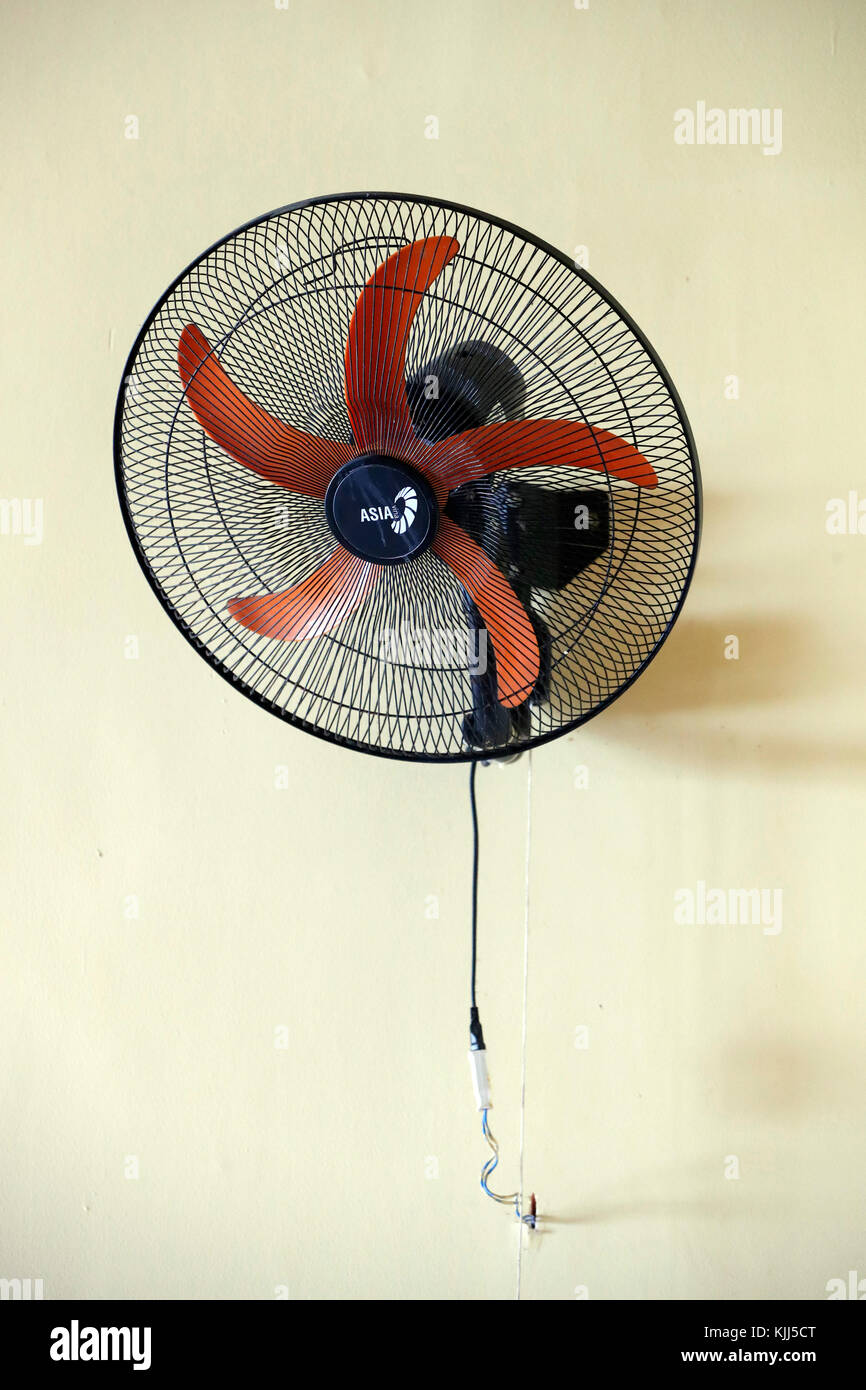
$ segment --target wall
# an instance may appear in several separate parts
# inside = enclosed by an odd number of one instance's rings
[[[863,487],[863,8],[855,3],[714,2],[453,0],[322,0],[186,0],[186,4],[16,3],[4,7],[2,140],[14,187],[0,263],[5,328],[3,496],[44,499],[43,543],[0,536],[3,576],[2,907],[0,1275],[44,1277],[47,1297],[240,1297],[510,1299],[517,1289],[518,1228],[477,1190],[483,1150],[465,1066],[469,856],[466,769],[397,765],[349,754],[283,726],[222,684],[165,619],[135,563],[116,506],[110,449],[114,399],[127,350],[152,303],[188,260],[235,226],[286,202],[348,188],[422,192],[485,208],[568,251],[587,246],[590,269],[631,312],[672,372],[692,421],[704,469],[706,515],[700,567],[681,623],[641,682],[593,724],[533,754],[524,1171],[546,1220],[522,1247],[522,1298],[824,1298],[827,1281],[864,1265],[862,1079],[863,598],[866,539],[827,532],[827,502]],[[506,1187],[518,1176],[528,761],[478,774],[483,836],[480,981]],[[675,143],[674,112],[698,105],[782,109],[782,150]],[[676,922],[675,892],[698,885],[783,889],[782,930]]]

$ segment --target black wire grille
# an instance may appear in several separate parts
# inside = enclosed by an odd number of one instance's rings
[[[406,378],[463,343],[480,341],[504,352],[523,378],[525,419],[574,419],[610,431],[640,450],[658,474],[658,487],[648,490],[608,475],[558,467],[523,469],[519,477],[557,490],[595,487],[608,500],[609,544],[562,590],[532,588],[530,606],[551,634],[548,697],[527,711],[525,723],[482,754],[511,753],[564,732],[597,713],[632,681],[663,641],[681,606],[694,564],[700,521],[699,469],[687,421],[668,376],[637,328],[595,282],[558,252],[517,229],[469,209],[398,194],[359,194],[312,201],[267,215],[215,245],[176,281],[149,316],[128,360],[118,404],[114,442],[118,485],[128,531],[146,574],[170,615],[202,654],[243,692],[289,722],[355,749],[398,757],[445,761],[483,756],[466,742],[466,722],[479,698],[457,644],[442,636],[467,632],[466,596],[452,573],[430,550],[403,565],[388,566],[368,598],[332,633],[290,642],[256,635],[230,618],[227,601],[238,595],[281,591],[307,577],[335,548],[321,502],[284,490],[239,464],[207,438],[184,399],[176,361],[180,333],[190,322],[203,330],[231,379],[256,403],[297,428],[352,443],[344,392],[344,351],[351,315],[368,278],[394,251],[426,236],[456,237],[461,251],[427,291],[410,331]],[[423,400],[415,421],[432,434],[447,401]],[[526,542],[541,551],[557,538],[541,534]]]

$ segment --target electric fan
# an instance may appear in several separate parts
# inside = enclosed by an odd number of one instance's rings
[[[538,238],[484,213],[423,197],[366,193],[312,199],[261,217],[215,244],[180,275],[150,313],[128,358],[115,417],[115,469],[126,528],[144,572],[172,620],[215,669],[246,695],[287,722],[352,749],[397,758],[444,762],[470,759],[474,832],[471,1059],[476,1101],[493,1154],[482,1175],[484,1190],[496,1159],[483,1040],[474,991],[478,847],[474,773],[478,761],[510,757],[582,724],[625,690],[654,656],[680,611],[693,572],[700,529],[700,475],[689,425],[671,380],[639,328],[591,276]]]
[[[657,650],[679,611],[692,573],[699,531],[699,474],[688,422],[667,373],[637,327],[592,278],[539,239],[482,213],[420,197],[358,194],[311,200],[263,217],[218,242],[177,279],[150,314],[129,356],[115,417],[117,483],[129,535],[145,573],[171,618],[208,661],[246,695],[290,723],[356,750],[401,758],[446,761],[511,755],[576,727],[608,704],[631,683]]]

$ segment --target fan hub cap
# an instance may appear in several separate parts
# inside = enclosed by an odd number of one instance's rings
[[[438,526],[439,510],[433,489],[425,477],[411,465],[400,459],[375,453],[367,453],[344,464],[332,477],[325,496],[326,520],[335,537],[345,549],[365,560],[381,564],[398,563],[417,556],[431,544]]]

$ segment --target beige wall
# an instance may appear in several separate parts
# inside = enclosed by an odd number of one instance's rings
[[[512,1298],[519,1231],[477,1188],[483,1152],[465,1065],[468,871],[466,769],[398,765],[342,752],[284,726],[232,692],[180,638],[150,593],[127,543],[114,493],[110,425],[124,357],[148,308],[187,261],[236,225],[283,203],[343,189],[380,188],[445,196],[517,222],[569,252],[588,246],[591,271],[627,306],[667,363],[689,412],[704,467],[706,517],[701,562],[685,614],[664,652],[635,688],[595,723],[533,755],[525,1173],[550,1221],[524,1245],[522,1296],[532,1299],[733,1297],[825,1298],[826,1281],[866,1267],[863,1208],[863,613],[866,536],[827,534],[826,502],[866,486],[863,461],[863,7],[854,0],[688,2],[535,0],[321,0],[195,0],[182,3],[5,3],[1,142],[14,184],[3,237],[3,496],[44,499],[43,544],[2,535],[3,647],[0,1275],[43,1277],[47,1296],[270,1297],[283,1284],[293,1297]],[[492,1062],[504,1184],[516,1182],[519,1126],[527,761],[479,775],[483,835],[481,997]],[[674,111],[697,105],[783,109],[782,151],[675,144]],[[697,884],[783,889],[783,930],[676,923],[673,894]],[[439,141],[423,138],[428,114],[440,118]],[[728,635],[739,636],[740,660],[724,660]],[[127,115],[139,117],[140,139],[123,138]],[[140,898],[139,920],[124,919],[129,894]],[[274,1048],[276,1026],[288,1025],[289,1049]]]

